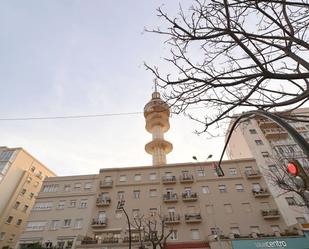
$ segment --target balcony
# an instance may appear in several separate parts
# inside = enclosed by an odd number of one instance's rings
[[[112,238],[103,238],[101,242],[103,244],[114,244],[119,243],[120,239],[118,238],[110,237]]]
[[[164,194],[163,197],[163,201],[167,203],[168,202],[176,202],[178,201],[178,197],[176,193],[166,193],[168,194]]]
[[[263,189],[262,187],[260,190],[252,189],[252,192],[255,198],[259,198],[268,197],[270,196],[270,194],[266,188]]]
[[[288,134],[284,129],[280,128],[267,128],[269,129],[264,129],[263,132],[266,138],[269,139],[286,139],[288,136]]]
[[[140,240],[138,235],[133,235],[132,233],[131,242],[139,242]],[[122,242],[124,243],[128,243],[129,241],[129,237],[127,236],[123,238]]]
[[[163,176],[162,179],[162,183],[165,184],[175,184],[176,182],[176,176]]]
[[[268,119],[261,119],[257,121],[259,126],[261,129],[270,128],[275,128],[279,126],[274,122]]]
[[[190,183],[194,182],[194,178],[193,175],[189,174],[184,174],[186,175],[181,175],[180,178],[180,182],[183,183]]]
[[[180,222],[180,215],[175,213],[169,213],[168,215],[164,216],[164,220],[165,224],[179,224]]]
[[[101,219],[95,218],[94,220],[93,218],[92,225],[91,223],[92,228],[103,228],[107,226],[107,218]]]
[[[97,244],[98,242],[98,240],[87,236],[85,237],[81,240],[81,244],[83,245],[92,244]]]
[[[280,218],[280,214],[278,210],[276,209],[271,209],[269,210],[261,210],[261,213],[264,219],[276,219]]]
[[[182,200],[185,202],[193,201],[197,201],[198,198],[197,193],[193,192],[189,193],[190,192],[185,192],[183,193],[182,194]]]
[[[188,223],[197,223],[201,222],[202,219],[200,213],[192,213],[188,214],[185,214],[185,222]]]
[[[245,173],[247,179],[257,179],[262,177],[262,175],[260,171],[259,170],[255,170],[251,169],[250,170],[246,170]]]
[[[100,183],[100,188],[112,188],[113,186],[113,181],[111,180],[105,181],[107,180],[101,180]]]
[[[100,197],[98,198],[97,198],[96,202],[96,206],[100,207],[109,206],[111,202],[111,198],[109,197]]]

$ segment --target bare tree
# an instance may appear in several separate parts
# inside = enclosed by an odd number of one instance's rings
[[[140,248],[144,248],[143,241],[143,240],[151,243],[153,249],[161,248],[159,249],[161,249],[165,248],[168,237],[169,238],[173,231],[171,228],[166,225],[164,217],[159,214],[156,214],[148,217],[142,216],[138,216],[134,217],[134,224],[131,225],[138,231],[140,240]],[[143,234],[144,236],[141,235]]]
[[[309,4],[307,0],[196,0],[186,12],[180,7],[179,15],[175,18],[170,16],[159,7],[158,12],[159,16],[165,20],[168,28],[149,30],[155,33],[167,36],[166,44],[170,47],[170,56],[164,60],[173,68],[167,73],[161,73],[165,69],[150,66],[146,64],[146,68],[152,71],[159,81],[159,85],[164,88],[164,96],[174,108],[174,112],[178,113],[183,112],[203,124],[203,133],[210,126],[230,117],[234,114],[243,110],[262,109],[268,111],[276,111],[282,107],[289,110],[302,106],[309,98],[309,46],[308,39],[309,17]],[[188,111],[188,107],[205,107],[204,117],[192,115],[192,110]]]

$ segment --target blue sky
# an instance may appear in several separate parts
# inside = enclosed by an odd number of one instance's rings
[[[143,67],[144,61],[152,65],[160,65],[162,57],[168,52],[163,43],[164,38],[156,35],[144,32],[144,27],[155,27],[164,25],[157,15],[156,10],[160,5],[170,13],[176,13],[180,1],[138,0],[134,1],[124,0],[52,0],[48,1],[34,0],[21,1],[9,0],[1,0],[0,5],[0,70],[1,92],[0,118],[52,116],[137,112],[142,112],[145,104],[150,98],[153,87],[153,75]],[[144,151],[144,144],[151,140],[151,135],[146,132],[143,114],[135,115],[69,120],[0,121],[0,129],[1,145],[12,147],[23,147],[59,175],[98,173],[100,168],[146,165],[151,165],[151,156]],[[214,154],[215,158],[220,154],[219,146],[223,144],[222,138],[209,140],[206,135],[197,136],[193,133],[198,125],[185,117],[172,115],[170,131],[166,135],[166,139],[173,143],[175,149],[168,156],[168,162],[173,163],[191,161],[194,154],[202,161],[210,154]]]

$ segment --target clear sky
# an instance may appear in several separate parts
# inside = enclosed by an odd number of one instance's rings
[[[153,75],[143,67],[143,62],[160,66],[160,61],[167,51],[163,43],[163,37],[144,32],[144,27],[155,27],[163,25],[157,16],[156,8],[164,4],[163,8],[172,14],[177,12],[179,1],[139,0],[29,0],[25,1],[15,0],[1,0],[0,5],[0,78],[1,83],[0,98],[0,118],[81,115],[115,113],[140,112],[140,114],[82,119],[15,121],[0,121],[0,145],[11,147],[22,147],[59,175],[98,173],[100,168],[151,165],[151,156],[144,151],[144,145],[151,140],[151,135],[146,132],[144,118],[142,113],[144,105],[149,101],[153,90]],[[166,139],[173,143],[174,149],[166,158],[171,163],[192,161],[192,156],[196,155],[200,161],[205,160],[209,154],[213,154],[215,159],[219,157],[223,144],[223,138],[210,139],[205,135],[198,136],[194,134],[197,124],[185,117],[172,115],[170,131],[166,135]]]

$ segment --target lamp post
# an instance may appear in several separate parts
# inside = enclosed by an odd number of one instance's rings
[[[129,249],[131,249],[131,240],[132,242],[131,235],[131,226],[129,218],[127,213],[125,209],[124,208],[125,200],[120,200],[119,202],[118,200],[117,209],[118,210],[122,210],[124,213],[127,219],[128,226],[129,230]]]

